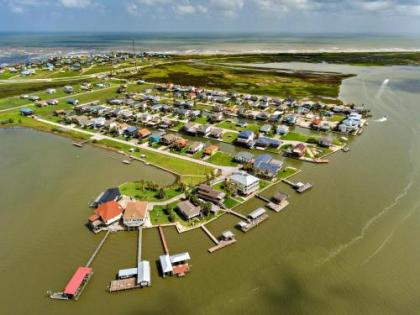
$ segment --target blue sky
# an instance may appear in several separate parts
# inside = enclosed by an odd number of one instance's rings
[[[56,0],[0,0],[0,31],[90,31],[175,32],[293,32],[374,33],[420,33],[420,0],[220,0]]]

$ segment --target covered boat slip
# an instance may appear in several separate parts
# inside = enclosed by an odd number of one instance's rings
[[[84,288],[88,282],[93,273],[92,268],[86,267],[79,267],[73,275],[67,284],[62,293],[53,293],[49,296],[54,299],[60,299],[64,300],[67,299],[71,299],[78,300]]]

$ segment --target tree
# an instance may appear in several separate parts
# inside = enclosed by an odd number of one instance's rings
[[[175,220],[175,215],[173,210],[171,208],[168,218],[170,222],[174,222]]]
[[[160,199],[164,199],[166,194],[165,193],[164,189],[162,188],[160,188],[158,194],[158,198]]]
[[[212,204],[209,202],[205,202],[202,206],[202,211],[205,216],[208,216],[210,213],[212,208]]]

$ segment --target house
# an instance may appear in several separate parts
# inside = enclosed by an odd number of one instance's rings
[[[298,143],[293,147],[291,152],[293,156],[299,157],[303,157],[305,155],[306,151],[306,146],[302,143]]]
[[[146,128],[141,128],[143,129],[139,129],[137,134],[140,139],[143,139],[148,137],[152,134],[150,130]]]
[[[220,139],[222,137],[223,133],[222,129],[218,128],[212,128],[209,134],[209,136],[216,139]]]
[[[202,136],[206,136],[210,133],[212,129],[211,125],[205,124],[201,125],[199,125],[197,129],[197,133]]]
[[[176,149],[180,150],[184,148],[188,145],[188,140],[181,137],[179,137],[175,140],[174,145],[176,148]]]
[[[279,140],[271,138],[265,137],[259,137],[256,141],[255,143],[256,147],[266,148],[270,147],[275,148],[281,147],[280,146],[282,142]]]
[[[197,187],[197,197],[203,200],[205,200],[213,203],[219,205],[223,204],[226,194],[217,190],[213,189],[210,185],[202,184]]]
[[[285,125],[280,125],[276,128],[276,132],[277,134],[282,136],[287,134],[289,131],[289,127]]]
[[[47,94],[52,94],[56,93],[56,89],[52,88],[48,88],[46,91]]]
[[[187,152],[191,154],[197,153],[198,152],[202,150],[203,150],[204,146],[205,145],[201,142],[192,142],[188,147]]]
[[[75,106],[79,104],[79,100],[72,98],[71,98],[67,100],[67,103],[71,105]]]
[[[237,138],[236,141],[238,144],[245,145],[249,147],[252,147],[254,143],[255,135],[255,134],[253,131],[249,130],[244,130],[239,133]]]
[[[152,143],[157,143],[161,142],[161,134],[159,133],[152,133],[149,137],[149,142]]]
[[[266,134],[271,132],[272,128],[273,127],[269,124],[264,124],[264,125],[260,127],[260,131],[261,133],[265,133]]]
[[[254,156],[252,153],[243,151],[245,152],[240,152],[235,155],[234,157],[234,161],[239,162],[237,163],[245,164],[253,162],[254,158]]]
[[[20,114],[23,116],[30,116],[34,114],[34,111],[31,109],[27,107],[22,108],[20,110]]]
[[[56,116],[61,116],[66,114],[64,113],[66,113],[64,109],[57,109],[59,110],[54,110],[53,115]]]
[[[92,124],[94,128],[100,128],[104,127],[106,120],[104,117],[97,117],[99,118],[93,119]]]
[[[182,201],[177,204],[177,208],[182,216],[187,220],[189,220],[196,217],[200,215],[201,211],[201,208],[193,204],[188,200],[184,200],[186,201]]]
[[[187,133],[192,135],[196,135],[197,133],[197,124],[193,122],[190,122],[183,126],[183,131]]]
[[[161,137],[160,142],[165,145],[170,145],[174,143],[178,137],[179,136],[177,136],[173,134],[165,134],[165,135]]]
[[[209,115],[209,117],[210,121],[214,123],[214,122],[218,122],[222,121],[224,117],[222,112],[214,112]]]
[[[105,203],[104,203],[99,206],[98,207],[95,212],[96,214],[101,220],[105,225],[109,225],[121,219],[123,212],[123,210],[119,203],[115,201],[109,201]]]
[[[137,136],[138,130],[138,128],[134,126],[131,126],[127,127],[124,131],[124,135],[127,137],[133,137]]]
[[[253,166],[253,170],[257,175],[265,177],[270,178],[276,177],[283,165],[283,162],[278,160],[273,159],[271,155],[267,154],[265,154],[258,156],[255,160]]]
[[[124,225],[128,227],[130,229],[137,228],[140,226],[144,225],[147,214],[148,204],[148,202],[140,201],[136,201],[132,202],[128,202],[128,203],[124,212],[123,217],[123,221]]]
[[[69,94],[74,92],[74,88],[71,86],[67,85],[63,87],[64,91],[64,92]]]
[[[229,179],[236,187],[239,193],[243,195],[248,195],[255,192],[259,189],[259,184],[260,180],[258,178],[251,175],[243,171],[237,171],[230,176]]]
[[[50,100],[46,100],[46,104],[51,105],[56,105],[60,102],[56,99],[48,99]]]
[[[212,155],[218,151],[219,150],[219,146],[211,144],[207,146],[204,150],[204,154],[211,156]]]

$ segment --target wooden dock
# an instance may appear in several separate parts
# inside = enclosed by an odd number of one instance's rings
[[[203,225],[201,225],[202,230],[206,233],[213,242],[217,245],[219,244],[219,240]]]
[[[230,209],[228,210],[224,210],[228,213],[230,213],[242,219],[247,220],[249,219],[244,215],[234,211]]]
[[[166,240],[164,235],[163,228],[160,226],[158,226],[158,228],[161,240],[164,250],[165,254],[169,255],[169,251]]]
[[[73,145],[79,148],[82,148],[84,145],[85,144],[89,142],[89,140],[84,140],[86,141],[78,142],[76,141],[72,142]]]
[[[301,193],[302,193],[312,188],[313,187],[312,184],[308,183],[295,183],[290,181],[286,179],[284,179],[281,181],[291,186],[296,192]]]
[[[270,217],[266,214],[263,214],[263,215],[254,220],[248,222],[246,226],[240,228],[243,232],[247,232],[256,227],[261,223],[268,219]]]
[[[137,288],[139,287],[137,283],[137,281],[135,277],[131,277],[131,278],[116,280],[111,281],[109,288],[109,293],[127,290]]]
[[[285,200],[287,201],[284,201],[279,204],[273,203],[275,202],[270,202],[266,205],[267,207],[268,208],[276,212],[279,212],[289,205],[289,201]]]
[[[272,202],[270,200],[270,199],[260,194],[256,194],[255,196],[260,199],[268,203]]]
[[[142,253],[142,227],[139,227],[138,232],[138,239],[137,256],[137,262],[139,262],[141,261]]]
[[[90,267],[90,266],[97,255],[104,244],[110,233],[110,231],[108,230],[103,238],[89,259],[85,266],[86,267]]]
[[[236,243],[236,239],[231,239],[233,240],[223,240],[218,242],[218,244],[208,249],[209,253],[212,253],[216,251],[224,248],[235,243]]]

